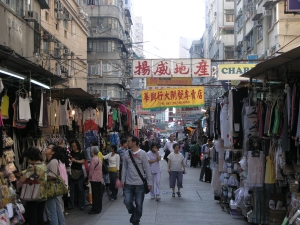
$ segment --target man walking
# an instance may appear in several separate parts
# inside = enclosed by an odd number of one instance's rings
[[[144,199],[144,194],[145,196],[143,182],[138,173],[133,163],[129,154],[131,152],[133,158],[142,174],[145,176],[148,184],[152,184],[151,176],[150,167],[147,156],[146,152],[139,148],[139,140],[136,136],[128,137],[128,148],[132,150],[125,151],[124,157],[123,164],[121,185],[124,189],[123,194],[124,192],[124,203],[130,215],[131,213],[130,222],[134,225],[139,225],[140,219],[142,216],[143,205]],[[150,191],[153,185],[149,185],[148,187]],[[133,202],[135,198],[135,206]]]
[[[190,149],[189,142],[188,138],[185,138],[184,147],[183,146],[184,154],[185,159],[184,157],[185,168],[186,167],[188,167],[188,163],[187,163],[190,152]]]
[[[207,166],[209,166],[210,149],[213,145],[212,139],[207,139],[207,143],[202,146],[202,151],[201,149],[202,157],[202,166],[200,174],[200,178],[199,181],[204,181],[203,179]],[[204,179],[208,180],[212,179],[210,178],[208,179],[207,177]]]
[[[178,142],[174,141],[174,134],[171,134],[170,137],[170,141],[166,142],[165,146],[164,147],[164,151],[165,153],[164,158],[168,163],[168,159],[167,156],[172,152],[174,152],[173,145]]]

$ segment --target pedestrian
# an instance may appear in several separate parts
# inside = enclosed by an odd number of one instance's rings
[[[19,181],[23,183],[30,178],[35,174],[37,178],[40,183],[40,189],[39,200],[33,201],[26,201],[26,220],[29,225],[39,225],[44,224],[44,217],[43,219],[45,205],[47,197],[47,170],[46,166],[43,162],[43,158],[41,153],[39,149],[35,147],[30,147],[24,152],[23,157],[26,158],[29,165],[25,173],[20,175]]]
[[[185,167],[188,167],[188,163],[187,162],[189,158],[190,152],[190,147],[188,138],[185,138],[184,143],[183,149],[184,153],[184,159]]]
[[[77,186],[78,192],[78,204],[81,211],[84,211],[85,207],[85,194],[84,187],[85,183],[83,170],[81,166],[85,163],[86,157],[84,153],[81,149],[81,145],[80,144],[77,140],[73,140],[72,142],[71,140],[71,149],[72,147],[71,156],[71,173],[69,176],[69,184],[70,192],[69,205],[68,209],[73,209],[74,207],[75,195],[75,189]]]
[[[129,150],[125,154],[123,164],[121,185],[124,190],[124,203],[128,211],[131,215],[130,219],[130,223],[135,225],[139,225],[140,220],[142,216],[144,197],[145,193],[144,192],[144,187],[143,182],[136,169],[133,163],[129,154],[132,154],[133,157],[137,166],[143,175],[145,175],[148,185],[149,190],[153,189],[151,184],[152,184],[150,168],[146,152],[139,148],[139,140],[136,136],[128,137],[128,144]],[[135,205],[132,203],[135,199]]]
[[[201,150],[202,156],[202,167],[201,169],[199,181],[204,181],[203,179],[205,172],[207,166],[209,166],[210,152],[210,148],[213,146],[212,139],[207,138],[207,143],[203,145]]]
[[[104,182],[102,174],[102,162],[99,158],[98,156],[99,150],[98,146],[92,146],[91,149],[91,158],[92,156],[91,162],[89,167],[89,171],[88,184],[90,183],[91,184],[92,194],[92,208],[89,212],[89,214],[97,214],[101,213],[102,209],[102,199],[105,187],[104,186]]]
[[[117,146],[115,145],[111,145],[110,148],[110,153],[104,156],[104,160],[108,160],[108,168],[110,184],[109,188],[111,192],[111,194],[109,197],[109,199],[113,201],[117,199],[118,190],[116,187],[116,182],[117,178],[119,178],[120,157],[118,153],[117,152]]]
[[[159,153],[159,144],[155,143],[152,143],[151,150],[152,151],[147,152],[148,162],[149,160],[150,165],[150,169],[152,177],[152,188],[150,192],[151,194],[151,199],[155,199],[155,197],[157,201],[160,201],[160,187],[161,173],[161,169],[159,163],[161,159],[161,157]]]
[[[200,150],[198,145],[196,141],[192,141],[192,145],[190,147],[191,161],[190,166],[196,168],[199,162],[199,158]]]
[[[173,146],[174,152],[170,153],[168,157],[168,164],[169,180],[169,184],[171,189],[172,187],[172,197],[175,197],[175,186],[177,181],[177,187],[178,191],[176,192],[179,198],[181,195],[180,189],[184,186],[182,186],[183,180],[183,175],[185,172],[184,159],[183,155],[179,153],[179,144],[175,143]]]
[[[174,139],[174,137],[175,139],[174,134],[171,134],[169,138],[170,138],[170,141],[166,142],[166,144],[164,146],[164,151],[165,153],[164,158],[168,163],[168,155],[172,152],[174,152],[173,146],[176,142],[177,143]]]
[[[47,224],[52,225],[64,225],[66,224],[61,202],[62,202],[62,196],[55,196],[57,197],[48,198],[45,205],[45,210],[47,218]],[[45,150],[47,169],[47,180],[53,180],[57,179],[57,176],[60,175],[59,165],[60,161],[60,154],[59,152],[61,147],[53,144],[49,144],[47,148]]]
[[[141,143],[140,148],[146,152],[148,152],[150,150],[149,143],[148,139],[146,138],[141,142],[139,143]]]
[[[121,147],[117,150],[119,151],[117,151],[120,157],[120,167],[119,169],[120,173],[119,171],[120,176],[119,179],[121,180],[122,171],[122,167],[124,158],[124,155],[127,150],[128,146],[127,143],[127,139],[122,139],[121,142]]]

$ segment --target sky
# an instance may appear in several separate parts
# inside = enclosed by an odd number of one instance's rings
[[[144,53],[147,59],[164,58],[179,58],[179,38],[183,37],[195,40],[199,40],[202,36],[205,28],[204,4],[204,0],[134,0],[133,5],[135,16],[141,16],[143,21],[144,29]],[[189,46],[183,46],[190,49],[190,43]]]

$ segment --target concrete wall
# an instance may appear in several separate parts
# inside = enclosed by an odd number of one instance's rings
[[[10,9],[2,2],[0,2],[0,32],[1,30],[0,39],[0,44],[7,46],[13,49],[17,53],[23,56],[28,58],[29,60],[34,60],[33,58],[29,58],[34,55],[34,29],[20,16]]]

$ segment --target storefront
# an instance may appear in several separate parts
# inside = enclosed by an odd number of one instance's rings
[[[212,183],[215,199],[220,199],[220,204],[222,208],[236,218],[247,218],[248,222],[256,224],[298,224],[299,194],[299,167],[300,163],[299,156],[300,120],[299,105],[300,93],[299,74],[300,47],[259,64],[241,76],[250,78],[250,84],[242,87],[233,88],[215,100],[207,112],[208,134],[215,137],[214,147],[210,151],[211,162],[209,167],[213,169]]]

